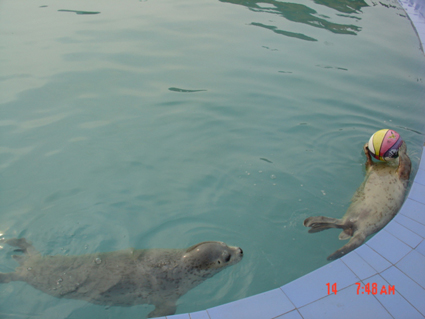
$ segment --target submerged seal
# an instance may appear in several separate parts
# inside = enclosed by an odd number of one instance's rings
[[[399,158],[397,166],[397,161],[382,163],[374,163],[371,158],[367,145],[364,146],[364,151],[367,158],[366,165],[366,176],[364,181],[353,196],[351,204],[342,219],[329,218],[322,216],[305,218],[304,226],[311,227],[308,233],[313,233],[332,228],[339,228],[343,229],[339,236],[340,241],[351,237],[349,242],[326,258],[332,260],[339,258],[363,244],[366,237],[381,230],[397,213],[401,206],[404,200],[411,169],[411,162],[406,152],[406,144],[403,142],[399,149]]]
[[[55,297],[85,300],[95,304],[113,306],[111,305],[128,306],[143,304],[151,304],[156,307],[147,317],[155,317],[175,314],[177,299],[188,291],[227,267],[237,263],[242,259],[243,253],[241,248],[228,246],[224,243],[211,241],[199,243],[187,249],[152,249],[140,250],[130,249],[112,252],[70,256],[43,256],[29,243],[24,239],[7,239],[6,244],[17,247],[17,251],[21,251],[25,254],[12,256],[20,265],[11,273],[0,273],[0,283],[6,283],[12,281],[24,281],[31,285],[35,288]]]

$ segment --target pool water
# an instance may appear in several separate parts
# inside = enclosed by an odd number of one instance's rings
[[[44,254],[80,254],[128,248],[183,248],[205,240],[217,240],[242,247],[245,255],[242,261],[203,283],[180,299],[176,313],[192,312],[260,293],[287,283],[327,263],[326,257],[343,245],[336,229],[309,235],[302,222],[307,216],[320,215],[338,218],[343,216],[355,191],[364,179],[364,157],[362,146],[374,132],[382,128],[396,129],[407,143],[415,173],[422,148],[424,125],[424,63],[419,41],[407,17],[396,1],[324,1],[297,0],[293,2],[220,0],[146,1],[44,1],[2,0],[0,5],[0,233],[4,238],[26,237]],[[0,285],[0,317],[8,318],[131,318],[148,314],[154,307],[146,305],[127,308],[99,306],[76,300],[60,300],[39,292],[21,281]],[[0,252],[0,272],[10,272],[17,265],[11,258],[12,250],[6,245]]]

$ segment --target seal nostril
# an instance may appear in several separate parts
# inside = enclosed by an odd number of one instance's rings
[[[240,248],[239,248],[241,256],[242,254],[243,256],[243,250]]]

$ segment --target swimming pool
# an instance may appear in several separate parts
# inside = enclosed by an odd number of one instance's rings
[[[1,230],[5,237],[27,237],[45,254],[78,254],[127,248],[185,247],[202,240],[221,240],[245,249],[244,261],[202,285],[180,299],[179,313],[199,310],[259,293],[289,282],[325,264],[327,255],[341,246],[334,232],[310,235],[301,224],[305,217],[318,214],[338,217],[343,214],[353,193],[363,179],[361,146],[373,131],[389,126],[399,131],[406,141],[416,170],[420,153],[423,128],[422,108],[423,62],[418,42],[408,20],[396,2],[302,2],[288,3],[272,1],[232,2],[220,1],[144,2],[128,1],[118,6],[114,3],[50,2],[32,4],[4,1],[2,5],[2,75],[1,158],[0,167],[2,171]],[[23,283],[13,283],[1,291],[1,308],[6,315],[19,313],[46,318],[63,311],[69,317],[101,317],[128,316],[150,311],[148,307],[106,309],[75,301],[63,301],[42,295]],[[15,267],[7,249],[0,256],[1,271],[9,271]]]

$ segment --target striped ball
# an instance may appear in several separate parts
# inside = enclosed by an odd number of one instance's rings
[[[384,161],[390,161],[398,157],[398,152],[401,145],[403,141],[400,136],[396,131],[388,129],[383,129],[374,133],[369,140],[368,145],[369,150],[372,156],[379,160]]]

